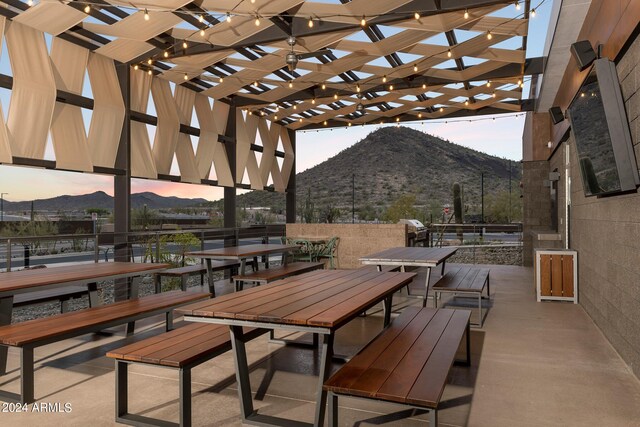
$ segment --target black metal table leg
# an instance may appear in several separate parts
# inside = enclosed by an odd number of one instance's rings
[[[324,424],[324,419],[327,400],[327,392],[323,390],[323,384],[329,377],[331,370],[331,364],[333,353],[334,333],[330,333],[328,334],[324,334],[322,338],[322,349],[321,362],[317,392],[316,414],[315,415],[314,427],[322,427]]]
[[[254,411],[250,386],[249,371],[245,345],[246,340],[241,326],[230,326],[231,339],[236,370],[236,380],[238,384],[238,391],[241,407],[243,421],[247,421],[249,417],[253,415]]]

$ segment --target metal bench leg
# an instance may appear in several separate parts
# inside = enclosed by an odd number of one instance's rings
[[[13,296],[8,296],[10,297],[0,298],[0,326],[8,325],[11,324],[12,313],[13,309]],[[6,367],[7,361],[8,347],[0,344],[0,375],[6,374]]]
[[[231,339],[236,369],[236,379],[238,386],[238,392],[241,405],[242,418],[245,422],[254,412],[252,397],[250,386],[249,372],[245,344],[246,339],[244,336],[242,326],[230,326]]]
[[[482,302],[482,294],[480,291],[478,294],[479,318],[478,324],[481,329],[483,325]]]
[[[191,368],[185,368],[180,370],[180,409],[180,427],[191,427],[192,410],[191,393]]]
[[[329,378],[331,371],[331,364],[333,356],[333,350],[334,336],[331,332],[330,334],[323,334],[322,349],[321,364],[319,372],[319,381],[317,389],[317,396],[320,396],[316,408],[314,427],[322,427],[324,424],[325,408],[327,401],[327,392],[323,388],[324,382]]]
[[[22,404],[34,402],[34,350],[30,347],[21,347],[21,402]]]
[[[329,427],[338,427],[338,397],[334,392],[329,392],[328,395],[329,400],[328,417]]]
[[[467,366],[470,366],[471,364],[470,343],[470,322],[468,322],[466,328],[465,335],[466,333],[466,346],[467,358],[466,362]]]
[[[383,303],[384,313],[384,327],[388,326],[389,325],[391,320],[392,302],[393,295],[392,293],[389,297],[385,298]]]
[[[167,332],[168,332],[174,329],[173,326],[173,310],[171,310],[166,313],[166,324],[165,328]]]
[[[440,293],[438,291],[434,291],[434,308],[438,308],[438,300]]]
[[[139,288],[141,280],[141,276],[135,276],[131,281],[129,291],[129,299],[134,299],[139,297]],[[129,336],[133,334],[135,330],[135,321],[128,323],[126,327],[126,335]]]
[[[429,412],[428,416],[429,420],[429,426],[431,427],[436,426],[438,425],[438,421],[437,410],[433,409],[432,408]]]
[[[207,273],[209,292],[211,293],[212,297],[215,297],[215,290],[213,273],[212,268],[212,263],[211,259],[206,259]]]
[[[100,304],[97,291],[97,283],[93,282],[95,283],[89,283],[88,285],[89,299],[89,306],[92,307],[96,307]]]
[[[161,292],[161,275],[159,274],[154,274],[154,285],[155,293],[157,294]]]
[[[428,267],[427,270],[425,284],[425,295],[423,301],[423,307],[426,307],[428,296],[429,284],[431,272],[431,267]]]
[[[128,412],[128,363],[122,361],[116,360],[115,365],[116,382],[115,391],[115,399],[116,421],[121,421],[122,417],[126,416]]]

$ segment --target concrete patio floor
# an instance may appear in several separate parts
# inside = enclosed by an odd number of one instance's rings
[[[532,269],[510,266],[491,266],[492,303],[483,328],[472,330],[472,367],[454,366],[439,414],[440,426],[580,426],[585,425],[640,426],[640,383],[580,306],[567,303],[535,302]],[[114,362],[103,355],[110,349],[162,332],[161,319],[157,317],[137,324],[136,336],[127,339],[122,336],[123,328],[114,329],[115,335],[87,335],[36,349],[35,395],[39,402],[71,404],[71,413],[35,413],[31,404],[28,413],[0,413],[0,426],[114,426]],[[312,422],[318,367],[317,355],[312,349],[268,343],[266,334],[247,345],[256,408],[262,413]],[[193,369],[193,422],[195,426],[241,426],[232,354],[227,353]],[[176,421],[178,408],[177,371],[134,364],[130,369],[130,412]],[[340,426],[371,425],[410,426],[427,425],[425,417],[397,406],[355,399],[340,398]],[[336,353],[353,354],[379,332],[382,325],[382,314],[377,310],[366,317],[358,318],[340,330],[336,339]],[[0,389],[18,392],[18,352],[10,348],[8,374],[0,378]],[[398,311],[410,304],[420,304],[419,300],[406,298],[404,292],[394,298],[394,310]],[[220,281],[218,291],[231,291],[231,284]]]

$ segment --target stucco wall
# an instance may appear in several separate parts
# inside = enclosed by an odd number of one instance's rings
[[[572,194],[571,247],[579,252],[579,295],[581,304],[639,378],[640,376],[640,193],[602,198],[584,196],[575,150],[572,150],[571,163]],[[640,38],[637,38],[617,66],[637,159],[640,159],[640,120],[639,116],[640,102]],[[571,137],[568,142],[573,145]]]
[[[363,266],[359,261],[360,257],[389,248],[406,246],[406,226],[401,224],[286,224],[286,235],[290,237],[327,237],[338,236],[340,239],[338,247],[338,268],[349,269],[357,268]]]

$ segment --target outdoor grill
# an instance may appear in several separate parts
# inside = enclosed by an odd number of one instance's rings
[[[415,219],[400,219],[398,224],[407,224],[407,241],[409,246],[414,246],[418,243],[422,242],[423,246],[428,239],[428,229],[419,220]]]

